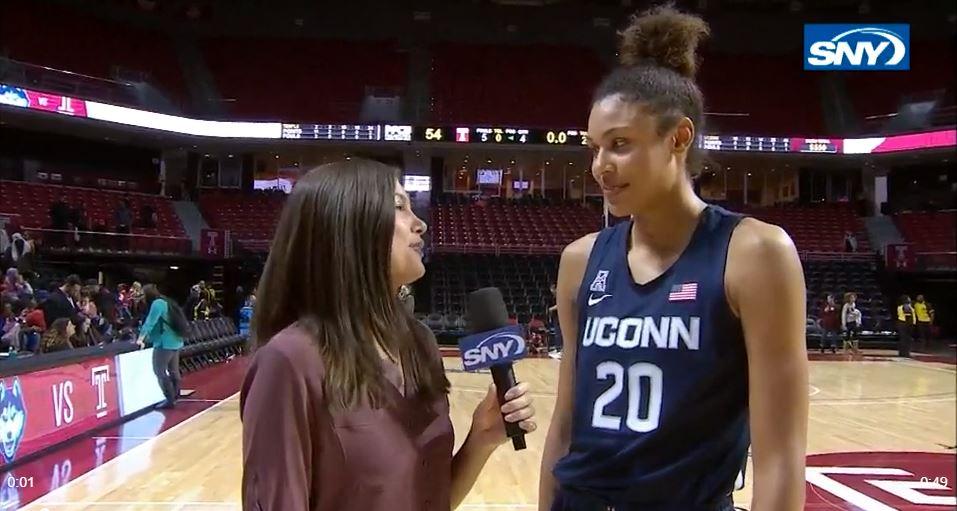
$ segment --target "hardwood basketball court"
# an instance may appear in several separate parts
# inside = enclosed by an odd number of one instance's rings
[[[809,467],[808,510],[954,510],[954,453],[957,407],[957,385],[954,365],[895,359],[858,362],[819,361],[811,363],[809,455],[822,454],[825,467]],[[189,511],[240,509],[241,437],[237,394],[200,413],[22,508],[32,511],[124,510]],[[539,466],[546,429],[552,413],[559,361],[550,359],[523,360],[515,367],[518,378],[531,384],[541,429],[527,437],[528,449],[517,453],[506,443],[493,456],[485,470],[461,510],[525,511],[536,508]],[[459,359],[445,359],[453,385],[451,402],[458,443],[463,439],[472,411],[486,391],[490,375],[462,373]],[[746,509],[750,500],[750,467],[745,489],[735,494],[736,504]],[[924,504],[914,504],[922,498],[904,488],[929,498]],[[949,489],[934,489],[934,482]]]

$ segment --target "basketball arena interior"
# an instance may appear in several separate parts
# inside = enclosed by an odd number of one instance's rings
[[[328,162],[364,157],[398,167],[414,213],[425,222],[425,276],[411,286],[415,314],[438,338],[450,382],[451,418],[459,445],[490,380],[485,371],[464,371],[457,342],[468,333],[468,294],[482,287],[500,288],[512,323],[522,327],[529,354],[515,365],[516,377],[530,384],[540,426],[521,453],[499,447],[459,510],[537,511],[540,465],[561,362],[554,286],[563,249],[578,238],[626,220],[609,214],[592,168],[587,132],[594,89],[617,64],[618,30],[652,3],[635,0],[263,1],[253,0],[3,0],[0,27],[0,203],[3,323],[0,365],[0,510],[241,510],[242,436],[238,393],[254,351],[249,339],[257,288],[283,206],[303,173]],[[956,6],[950,1],[884,2],[873,0],[682,0],[676,6],[705,18],[713,33],[701,46],[697,82],[705,99],[705,122],[696,142],[707,154],[693,187],[701,199],[784,228],[797,248],[806,283],[809,411],[805,510],[940,511],[957,509],[955,459],[957,443],[957,110],[955,106]],[[809,25],[836,24],[907,26],[905,68],[813,67],[807,54]],[[151,284],[182,306],[191,323],[181,353],[182,388],[175,408],[157,407],[165,398],[153,374],[150,353],[135,342],[147,313],[143,288]],[[823,311],[831,294],[839,307],[853,293],[860,313],[860,330],[830,338]],[[733,496],[738,509],[749,509],[753,475],[748,470]],[[51,316],[72,316],[69,338],[57,340]],[[57,294],[69,293],[77,315],[62,314]]]

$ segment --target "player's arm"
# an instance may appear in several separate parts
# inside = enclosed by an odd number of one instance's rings
[[[555,405],[543,452],[540,478],[539,501],[539,511],[550,511],[558,485],[551,473],[556,462],[567,453],[571,435],[574,389],[574,379],[578,332],[578,292],[597,233],[593,233],[585,236],[569,244],[562,252],[556,291],[559,325],[564,340]]]
[[[741,318],[748,358],[750,420],[754,482],[751,511],[799,511],[804,509],[806,444],[808,413],[808,367],[806,345],[806,291],[802,267],[794,244],[782,229],[753,219],[745,219],[734,232],[729,250],[726,280],[729,301],[735,313]]]

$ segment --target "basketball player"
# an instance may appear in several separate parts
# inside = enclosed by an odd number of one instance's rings
[[[243,426],[243,509],[262,511],[446,511],[463,501],[493,450],[506,440],[502,417],[530,432],[536,429],[526,383],[506,391],[507,404],[499,407],[493,386],[472,414],[472,423],[463,444],[453,457],[453,434],[448,397],[448,386],[435,337],[400,302],[400,289],[423,277],[422,238],[427,225],[414,215],[395,169],[377,162],[354,159],[318,167],[298,182],[284,208],[258,289],[259,295],[250,332],[258,348],[242,385],[240,409]]]
[[[731,494],[752,444],[754,473],[752,511],[797,511],[803,509],[808,385],[805,327],[805,287],[801,265],[793,243],[782,229],[705,204],[692,189],[698,155],[695,140],[703,126],[702,95],[694,81],[696,45],[709,31],[705,21],[667,7],[657,7],[635,18],[623,34],[622,66],[605,79],[596,92],[588,124],[588,141],[593,153],[592,174],[600,185],[612,214],[632,219],[575,241],[562,253],[558,281],[559,321],[567,342],[561,365],[556,407],[544,450],[539,511],[732,511]]]

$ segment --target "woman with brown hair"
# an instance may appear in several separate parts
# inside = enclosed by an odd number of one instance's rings
[[[189,324],[183,311],[176,302],[161,293],[155,284],[147,284],[143,289],[144,299],[149,312],[141,327],[136,343],[143,349],[147,341],[153,349],[152,357],[153,369],[159,385],[167,400],[157,408],[162,409],[172,408],[179,397],[181,381],[179,363],[179,355],[189,331]]]
[[[40,346],[41,344],[40,352],[45,353],[74,349],[71,339],[76,334],[76,328],[73,321],[69,318],[57,318],[44,333],[41,339]]]
[[[262,511],[447,511],[462,502],[494,448],[506,440],[502,418],[532,432],[536,427],[525,383],[506,391],[507,404],[499,407],[493,387],[473,413],[471,429],[461,448],[453,455],[453,431],[449,414],[448,383],[434,336],[400,303],[400,289],[424,276],[422,257],[425,224],[414,215],[396,169],[371,161],[356,159],[319,166],[298,182],[284,207],[258,289],[258,298],[250,333],[257,350],[241,390],[244,465],[242,494],[244,509]]]

